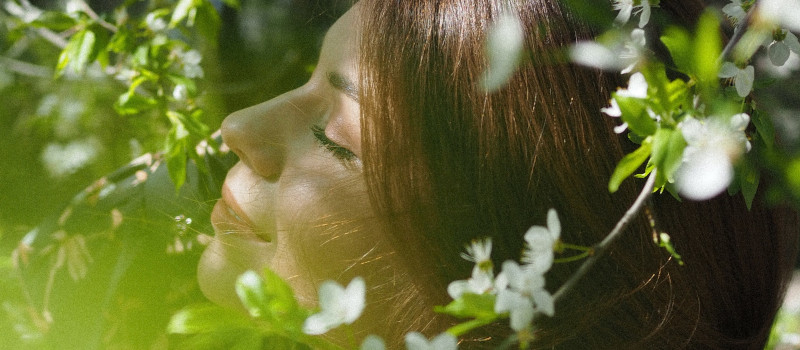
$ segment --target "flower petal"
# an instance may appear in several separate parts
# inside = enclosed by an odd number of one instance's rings
[[[450,334],[445,332],[440,334],[434,338],[432,340],[430,344],[433,350],[453,350],[457,349],[457,340],[454,336]]]
[[[800,42],[798,42],[798,39],[796,35],[792,33],[787,31],[786,36],[783,41],[788,47],[789,49],[799,55],[800,55]]]
[[[724,62],[722,66],[718,75],[718,77],[723,78],[729,78],[733,77],[737,75],[740,69],[733,63],[731,62]]]
[[[754,68],[752,65],[748,65],[745,69],[741,69],[735,78],[734,85],[735,83],[736,90],[740,97],[745,97],[751,93],[754,77]]]
[[[610,107],[607,107],[601,108],[601,112],[607,114],[608,116],[615,117],[620,117],[621,115],[621,111],[619,106],[615,99],[611,99],[610,103]]]
[[[345,302],[344,309],[345,307],[344,322],[347,324],[351,324],[359,318],[365,307],[365,292],[366,288],[365,281],[360,277],[355,277],[348,285],[344,292],[345,292]]]
[[[549,232],[553,240],[554,241],[558,240],[560,236],[561,230],[561,225],[557,213],[555,209],[551,208],[548,212],[547,219],[547,224]]]
[[[385,350],[386,346],[384,340],[378,336],[374,335],[368,335],[364,340],[360,346],[359,350]]]
[[[651,15],[651,8],[649,4],[648,0],[643,0],[641,1],[642,11],[640,15],[639,26],[641,28],[642,28],[648,23]]]
[[[426,337],[420,333],[416,332],[411,332],[406,334],[405,339],[405,343],[407,350],[430,350],[430,345]]]
[[[693,200],[706,200],[712,198],[721,193],[727,188],[733,178],[733,167],[727,154],[724,150],[710,147],[696,148],[694,152],[689,152],[691,147],[687,147],[686,152],[690,153],[689,159],[681,165],[676,174],[676,184],[681,195],[686,198]]]
[[[335,328],[342,324],[336,320],[332,315],[322,312],[310,316],[304,321],[303,328],[303,333],[311,335],[318,335],[323,334],[334,328]]]
[[[768,56],[773,65],[778,66],[778,67],[783,66],[788,59],[790,55],[789,47],[782,41],[774,41],[768,48]]]

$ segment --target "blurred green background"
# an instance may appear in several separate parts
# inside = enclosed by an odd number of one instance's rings
[[[194,273],[204,234],[211,234],[207,218],[226,167],[234,160],[232,154],[206,160],[214,176],[204,175],[190,163],[187,184],[177,194],[158,159],[146,167],[125,165],[144,154],[163,151],[170,124],[165,117],[119,116],[113,105],[127,87],[94,63],[83,75],[66,74],[54,80],[55,67],[61,50],[45,32],[24,23],[32,10],[64,11],[77,3],[70,0],[3,0],[0,12],[0,212],[0,349],[88,349],[95,348],[136,349],[177,347],[181,339],[169,339],[164,331],[170,315],[185,305],[203,300],[197,289]],[[220,18],[218,41],[199,41],[176,30],[168,33],[201,52],[204,77],[199,80],[197,104],[205,111],[205,123],[214,131],[228,113],[263,101],[303,84],[313,69],[324,32],[350,6],[348,1],[306,0],[240,0],[238,9],[230,6],[233,2],[209,1]],[[153,7],[174,7],[179,1],[87,0],[90,10],[108,21],[125,8],[125,16],[142,17]],[[59,33],[62,40],[69,37],[69,30]],[[145,185],[138,184],[144,174],[148,178]]]

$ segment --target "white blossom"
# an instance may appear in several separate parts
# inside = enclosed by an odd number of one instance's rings
[[[761,17],[787,29],[795,31],[800,31],[800,0],[761,0],[758,4],[759,13]]]
[[[540,271],[527,265],[519,266],[515,261],[506,261],[496,281],[498,292],[494,310],[498,313],[509,312],[511,328],[517,331],[524,329],[530,324],[536,311],[552,316],[554,312],[554,301],[548,291],[544,289],[545,283],[544,277]]]
[[[467,252],[461,254],[462,258],[475,263],[470,279],[453,281],[447,286],[448,293],[453,299],[457,299],[464,293],[482,294],[491,291],[494,283],[493,267],[490,256],[491,256],[492,243],[490,237],[482,240],[473,240],[470,245],[466,248]]]
[[[619,12],[614,22],[619,25],[623,25],[627,23],[634,11],[640,15],[638,26],[641,28],[645,26],[649,21],[651,13],[651,7],[648,0],[640,0],[638,5],[636,5],[634,0],[614,0],[613,9]]]
[[[733,20],[734,23],[740,23],[746,17],[746,13],[742,6],[741,0],[731,0],[731,2],[723,7],[722,11]]]
[[[570,56],[573,62],[586,66],[606,70],[618,70],[623,74],[628,74],[636,67],[646,51],[646,39],[644,30],[638,28],[631,31],[629,35],[623,34],[619,34],[612,42],[604,44],[594,41],[586,41],[578,42],[570,48]]]
[[[385,350],[386,346],[384,340],[378,336],[374,335],[368,335],[364,340],[358,350]]]
[[[539,226],[532,226],[526,233],[524,237],[527,244],[526,248],[523,253],[523,262],[527,264],[526,268],[531,269],[541,274],[545,273],[552,265],[554,258],[553,249],[560,236],[561,226],[555,209],[549,209],[547,219],[547,227]]]
[[[735,87],[737,92],[740,97],[745,97],[751,93],[754,79],[754,68],[751,64],[744,68],[740,68],[731,62],[724,62],[718,76],[721,78],[733,78]]]
[[[307,318],[303,326],[303,332],[312,335],[318,335],[326,332],[343,324],[352,324],[361,314],[365,306],[365,283],[362,278],[356,277],[344,288],[336,282],[330,281],[326,281],[320,286],[319,293],[319,300],[321,311]]]
[[[413,332],[406,334],[405,339],[406,350],[453,350],[457,349],[457,339],[452,335],[448,333],[442,333],[435,337],[429,341],[423,334],[416,332]]]
[[[518,17],[510,11],[505,11],[489,30],[486,48],[489,66],[487,73],[482,83],[483,87],[488,91],[493,91],[505,85],[516,70],[519,60],[520,55],[523,50],[524,40],[524,32],[522,23]]]
[[[681,195],[691,200],[704,200],[712,198],[726,189],[733,179],[734,173],[733,165],[743,154],[751,149],[751,145],[746,136],[745,131],[750,119],[749,115],[743,113],[732,116],[729,120],[716,117],[710,117],[703,120],[688,117],[678,125],[687,143],[682,163],[676,174],[676,184]]]

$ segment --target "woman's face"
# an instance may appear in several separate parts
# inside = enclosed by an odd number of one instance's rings
[[[269,101],[231,114],[222,124],[223,140],[241,159],[229,172],[222,189],[222,199],[217,202],[211,215],[216,237],[203,254],[199,267],[199,282],[204,295],[218,304],[241,308],[234,291],[234,280],[245,271],[269,267],[292,285],[301,303],[309,306],[315,304],[317,285],[329,278],[346,284],[353,276],[363,276],[371,286],[388,285],[394,279],[387,260],[390,254],[375,222],[366,193],[361,167],[360,125],[357,87],[358,75],[358,4],[335,23],[325,38],[317,67],[308,83]],[[381,292],[367,291],[368,304]]]

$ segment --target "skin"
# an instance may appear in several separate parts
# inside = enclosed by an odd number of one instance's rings
[[[217,234],[203,255],[197,271],[201,290],[213,302],[234,308],[242,309],[234,290],[235,279],[243,272],[268,267],[289,282],[302,305],[316,306],[318,285],[329,278],[345,286],[355,275],[364,277],[368,285],[366,314],[387,315],[390,291],[398,288],[398,274],[389,262],[391,252],[375,221],[366,192],[360,159],[360,114],[354,82],[358,81],[358,25],[359,8],[357,4],[335,23],[326,36],[315,72],[306,84],[271,100],[233,113],[223,121],[222,135],[225,142],[241,159],[229,172],[222,190],[223,195],[212,212],[212,223]],[[310,129],[314,126],[322,127],[329,141],[353,153],[353,159],[343,160],[324,147]],[[355,327],[369,332],[384,325],[362,316]]]

